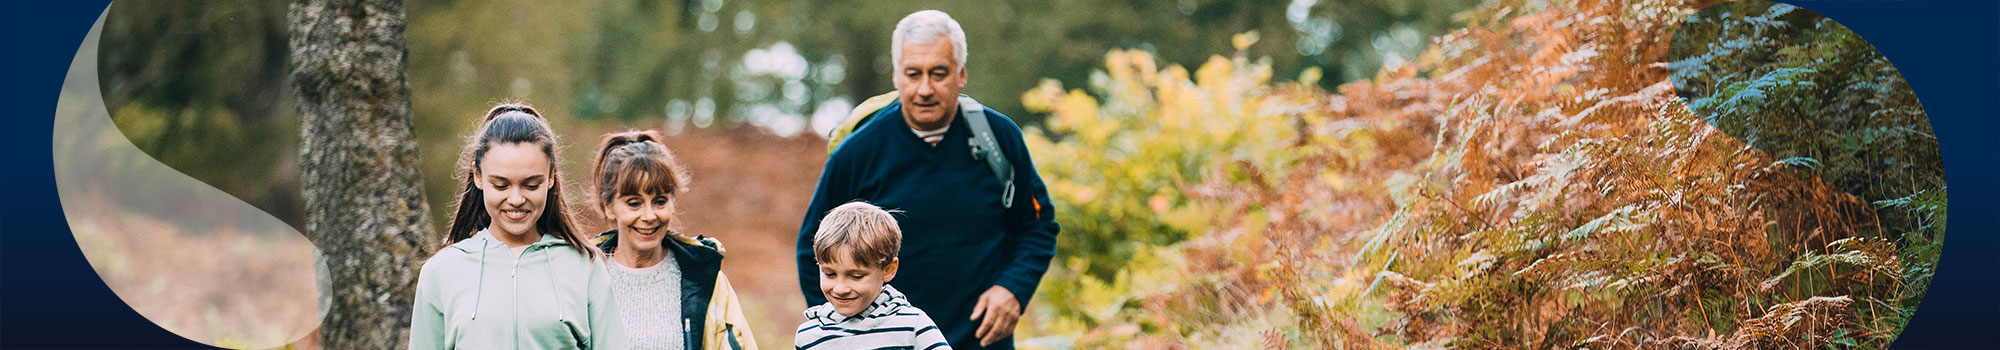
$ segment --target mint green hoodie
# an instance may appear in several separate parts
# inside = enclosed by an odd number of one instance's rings
[[[526,248],[517,260],[505,244],[483,229],[475,235],[443,249],[425,263],[419,275],[411,329],[410,349],[626,349],[628,345],[613,302],[609,279],[601,259],[588,259],[562,239],[546,234]]]

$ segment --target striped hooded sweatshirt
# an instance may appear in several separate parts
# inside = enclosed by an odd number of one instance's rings
[[[800,350],[823,349],[903,349],[922,350],[951,349],[937,327],[923,311],[909,304],[903,294],[890,286],[885,285],[870,307],[851,317],[840,315],[831,303],[821,304],[807,309],[804,314],[807,320],[799,326],[795,338],[795,348]]]

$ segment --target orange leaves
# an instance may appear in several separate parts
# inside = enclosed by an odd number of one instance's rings
[[[1185,231],[1187,240],[1169,240],[1143,253],[1186,257],[1165,267],[1123,264],[1107,288],[1104,275],[1081,277],[1083,294],[1127,292],[1119,297],[1085,302],[1119,311],[1092,315],[1091,321],[1110,325],[1139,324],[1156,340],[1195,342],[1215,329],[1253,328],[1262,332],[1274,318],[1289,320],[1278,329],[1320,348],[1434,347],[1517,348],[1654,345],[1695,340],[1720,344],[1734,327],[1805,314],[1834,321],[1860,314],[1826,308],[1848,305],[1809,297],[1842,292],[1871,303],[1901,287],[1895,245],[1863,236],[1872,218],[1865,205],[1824,182],[1785,171],[1794,168],[1718,132],[1675,97],[1664,63],[1668,28],[1694,9],[1676,1],[1558,1],[1541,8],[1501,2],[1470,15],[1472,27],[1443,36],[1415,63],[1383,69],[1371,80],[1340,85],[1335,95],[1309,85],[1274,83],[1266,60],[1214,55],[1191,73],[1177,65],[1159,69],[1143,51],[1112,51],[1089,93],[1047,82],[1022,97],[1031,109],[1056,113],[1049,127],[1063,143],[1035,137],[1037,157],[1080,166],[1044,169],[1065,210],[1065,236],[1113,242],[1158,241],[1156,228]],[[1133,291],[1130,274],[1168,270],[1191,282]],[[1206,310],[1181,305],[1191,294],[1232,299]],[[1774,328],[1773,332],[1824,332],[1831,328]],[[1257,40],[1248,34],[1234,38],[1239,51]],[[1307,69],[1298,79],[1316,81],[1319,72]]]

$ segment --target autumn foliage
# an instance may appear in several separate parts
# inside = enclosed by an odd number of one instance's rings
[[[1051,113],[1046,130],[1030,131],[1030,146],[1050,187],[1065,227],[1056,267],[1028,316],[1025,346],[1176,348],[1733,348],[1886,347],[1921,297],[1943,222],[1942,177],[1934,170],[1935,144],[1890,137],[1907,163],[1885,175],[1848,158],[1778,157],[1738,136],[1744,126],[1773,128],[1812,141],[1810,125],[1744,123],[1751,118],[1783,113],[1778,107],[1708,118],[1691,110],[1670,81],[1669,48],[1677,25],[1709,3],[1670,1],[1499,2],[1467,13],[1467,28],[1436,38],[1427,54],[1413,62],[1390,64],[1374,78],[1323,92],[1310,69],[1294,82],[1273,83],[1268,60],[1216,56],[1191,73],[1176,65],[1162,68],[1144,51],[1113,51],[1087,92],[1046,83],[1021,98],[1029,110]],[[1855,61],[1794,76],[1762,65],[1716,81],[1836,81],[1856,71],[1895,72],[1862,41],[1822,53],[1814,62]],[[1871,100],[1807,102],[1833,111],[1883,108],[1911,112],[1881,128],[1928,134],[1919,108],[1897,76]],[[1860,197],[1834,183],[1871,175],[1919,178],[1891,197]],[[1740,29],[1703,33],[1722,42],[1759,30]],[[1770,94],[1772,105],[1824,96]],[[1733,99],[1725,88],[1692,98]],[[1237,38],[1238,50],[1256,43],[1250,32]],[[1741,11],[1775,11],[1767,4]]]

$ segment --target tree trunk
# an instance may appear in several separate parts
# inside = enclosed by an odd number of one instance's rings
[[[297,0],[289,6],[290,85],[297,99],[301,123],[301,186],[304,196],[308,237],[321,250],[325,265],[323,290],[330,302],[322,324],[320,345],[329,349],[405,349],[417,272],[426,256],[427,231],[432,228],[418,170],[417,144],[411,131],[410,94],[405,73],[404,10],[400,0]]]

